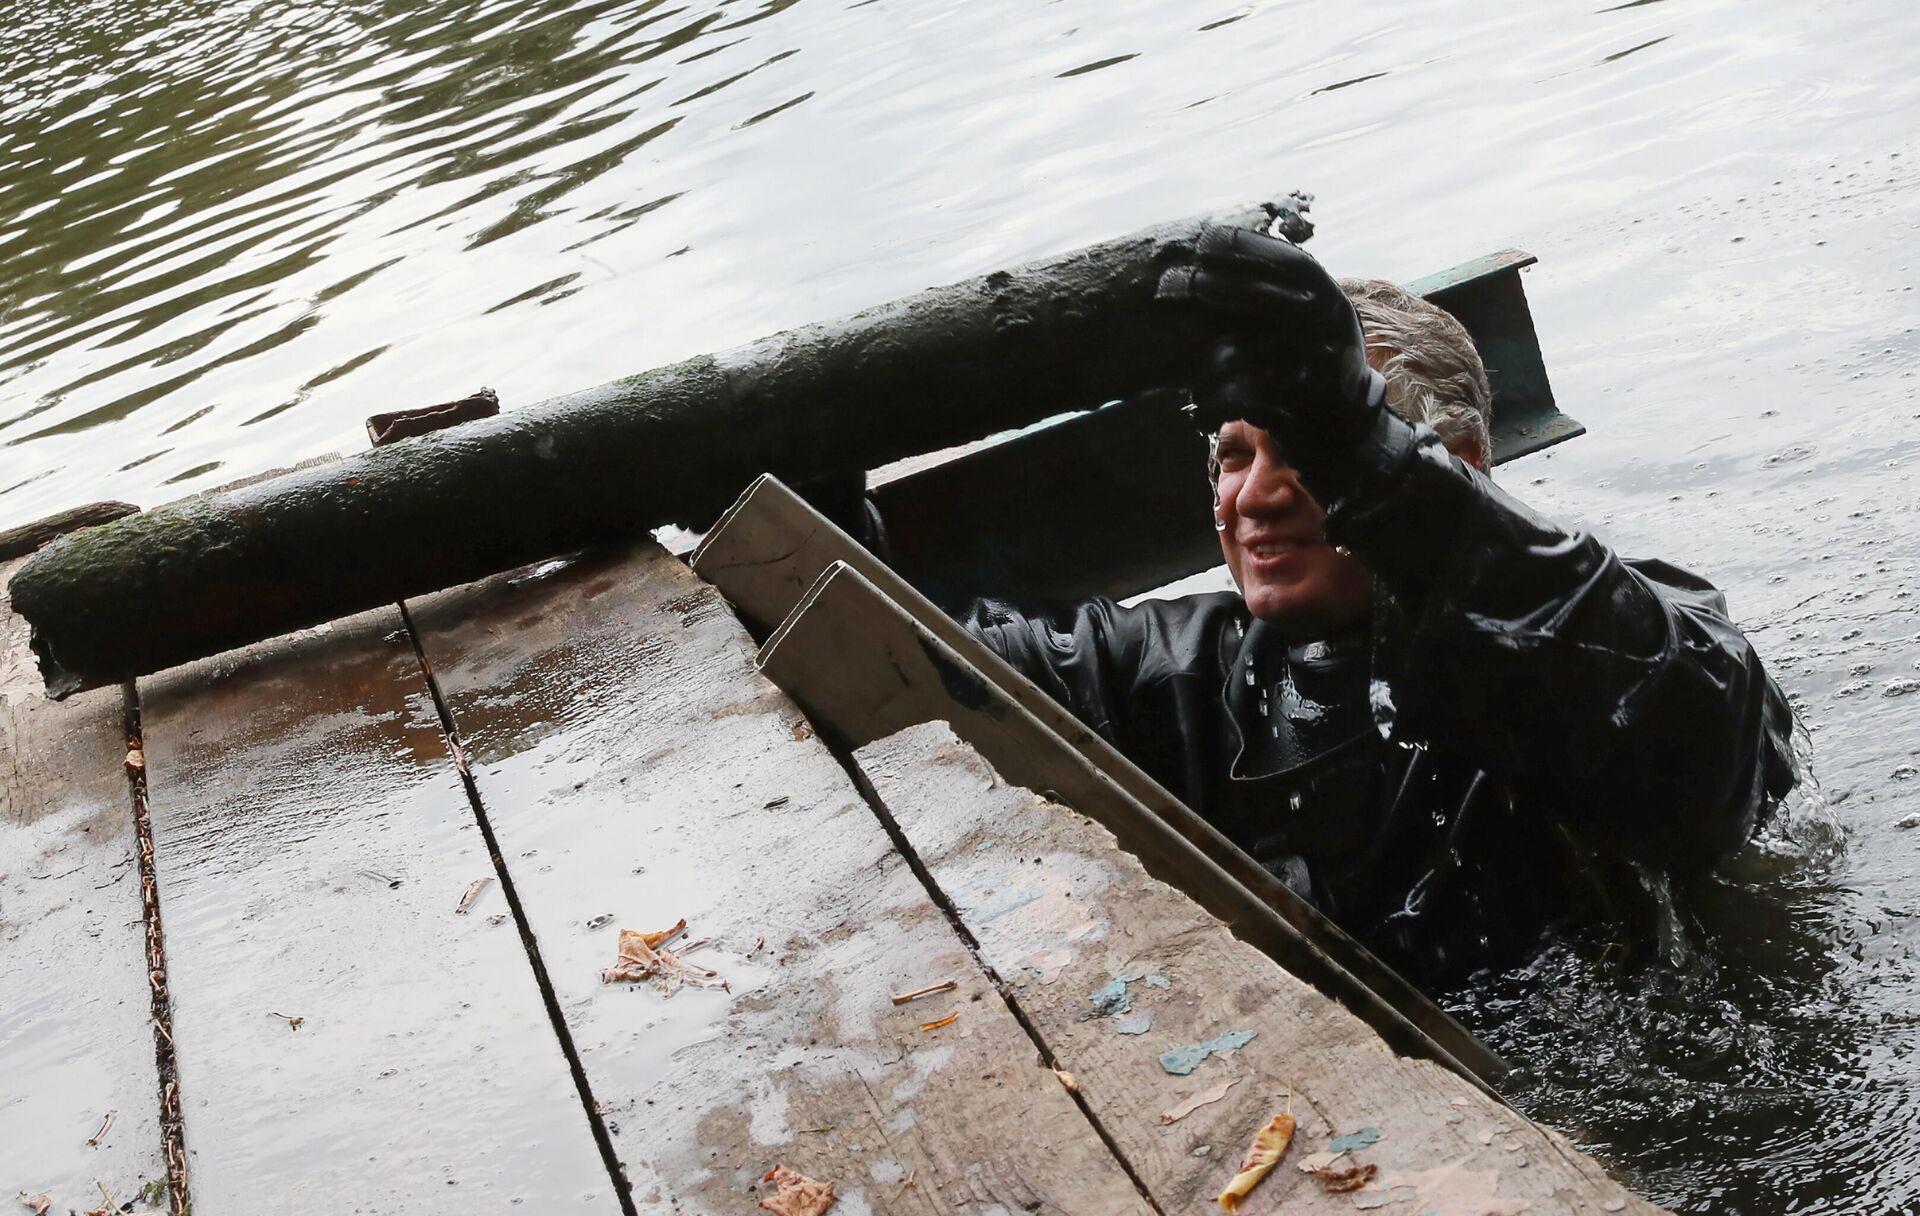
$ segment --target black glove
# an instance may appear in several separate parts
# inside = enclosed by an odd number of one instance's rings
[[[1193,263],[1164,271],[1156,295],[1162,300],[1199,306],[1227,321],[1233,332],[1214,345],[1193,387],[1203,426],[1211,427],[1240,417],[1272,433],[1283,449],[1310,458],[1323,453],[1335,460],[1366,441],[1384,413],[1384,379],[1367,364],[1362,327],[1346,295],[1312,256],[1285,240],[1244,229],[1210,228],[1200,235]]]
[[[1386,408],[1386,381],[1367,364],[1367,346],[1353,305],[1319,263],[1297,244],[1244,229],[1207,229],[1196,243],[1193,263],[1164,271],[1156,297],[1176,304],[1197,305],[1228,324],[1229,331],[1210,348],[1192,384],[1198,423],[1211,431],[1236,418],[1272,433],[1282,454],[1324,504],[1395,479],[1413,449],[1413,428]]]

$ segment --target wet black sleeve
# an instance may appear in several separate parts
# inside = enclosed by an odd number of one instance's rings
[[[1076,606],[1029,613],[1001,600],[977,600],[962,619],[963,626],[1093,730],[1117,745],[1141,670],[1141,632],[1125,619],[1136,613],[1102,597]]]
[[[1364,559],[1413,619],[1405,651],[1400,712],[1435,742],[1459,749],[1539,803],[1559,809],[1566,822],[1595,844],[1680,872],[1706,867],[1747,841],[1771,802],[1792,787],[1790,710],[1713,586],[1663,562],[1625,562],[1599,541],[1541,518],[1447,452],[1425,427],[1411,430],[1411,449],[1390,475],[1354,489],[1329,512],[1328,535]]]

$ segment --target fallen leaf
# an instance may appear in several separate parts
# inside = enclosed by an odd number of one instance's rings
[[[1284,1155],[1290,1144],[1295,1128],[1295,1120],[1292,1115],[1283,1113],[1274,1117],[1269,1124],[1257,1134],[1237,1172],[1218,1197],[1218,1203],[1227,1213],[1237,1213],[1241,1205],[1254,1188],[1268,1175]]]
[[[51,1204],[51,1194],[45,1193],[33,1196],[20,1195],[21,1202],[32,1210],[32,1216],[45,1216]]]
[[[1070,1093],[1079,1093],[1078,1082],[1071,1072],[1057,1068],[1052,1070],[1063,1086]]]
[[[138,775],[144,772],[145,763],[143,750],[138,744],[129,747],[124,760],[124,766],[127,772],[134,775]]]
[[[683,985],[728,989],[727,981],[717,979],[717,973],[690,963],[663,945],[686,929],[684,917],[667,931],[643,932],[625,929],[620,931],[617,964],[601,972],[602,983],[652,979],[669,994]]]
[[[1311,1171],[1326,1192],[1337,1194],[1361,1190],[1378,1173],[1378,1165],[1367,1163],[1340,1170],[1324,1168]]]
[[[491,877],[483,877],[473,881],[464,893],[455,910],[456,914],[466,914],[492,880]]]
[[[781,1164],[777,1164],[763,1176],[763,1181],[774,1182],[777,1189],[774,1195],[760,1201],[758,1206],[779,1216],[820,1216],[832,1206],[835,1198],[832,1184],[812,1179]]]
[[[922,1023],[920,1028],[924,1031],[930,1031],[942,1028],[955,1022],[959,1016],[957,1011],[940,1019]]]
[[[1236,1077],[1226,1080],[1215,1087],[1198,1093],[1176,1106],[1161,1112],[1158,1117],[1161,1124],[1171,1124],[1184,1118],[1198,1108],[1220,1100],[1241,1078]]]

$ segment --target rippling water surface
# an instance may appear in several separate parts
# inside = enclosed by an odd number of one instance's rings
[[[1295,185],[1319,192],[1317,252],[1340,272],[1410,277],[1510,245],[1541,255],[1528,284],[1559,398],[1592,434],[1502,470],[1507,483],[1545,509],[1595,527],[1629,553],[1664,555],[1714,577],[1801,708],[1814,787],[1774,844],[1683,902],[1672,962],[1622,972],[1569,952],[1462,997],[1467,1016],[1530,1069],[1521,1096],[1667,1204],[1711,1213],[1906,1211],[1920,1204],[1915,962],[1920,808],[1920,616],[1911,597],[1920,551],[1914,266],[1920,222],[1920,114],[1911,60],[1920,14],[1907,0],[1649,0],[1483,4],[1065,0],[1033,5],[854,0],[693,3],[77,3],[0,4],[0,526],[101,497],[152,503],[363,440],[364,416],[496,387],[509,407],[1005,264]]]

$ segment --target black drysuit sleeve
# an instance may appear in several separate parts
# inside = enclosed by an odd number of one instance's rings
[[[1420,427],[1410,456],[1393,477],[1336,503],[1328,518],[1328,536],[1364,560],[1411,619],[1394,686],[1408,703],[1396,707],[1414,734],[1471,758],[1534,805],[1549,807],[1592,844],[1680,873],[1705,867],[1745,843],[1772,802],[1792,788],[1790,709],[1712,585],[1663,562],[1625,562],[1595,538],[1544,520],[1449,453],[1430,430]]]

